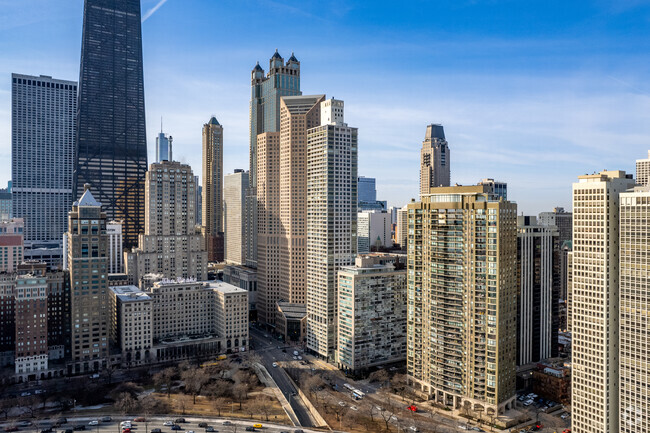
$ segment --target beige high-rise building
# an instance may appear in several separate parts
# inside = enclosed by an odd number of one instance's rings
[[[408,209],[406,204],[403,208],[397,210],[397,219],[395,231],[395,243],[399,244],[402,250],[405,251],[407,247],[408,231]]]
[[[650,187],[644,186],[620,195],[620,212],[619,216],[620,226],[620,340],[619,370],[620,378],[620,433],[650,433],[650,345],[650,338],[648,329],[650,314],[650,249]]]
[[[97,202],[90,191],[90,185],[85,185],[85,192],[73,205],[68,215],[67,252],[67,263],[70,274],[71,346],[71,356],[74,363],[73,373],[97,371],[105,367],[109,349],[108,274],[109,263],[108,254],[108,236],[106,232],[106,214],[102,210],[102,204]]]
[[[224,177],[224,203],[223,207],[224,217],[224,235],[225,257],[226,262],[230,264],[244,265],[246,262],[246,247],[247,243],[246,236],[246,221],[247,215],[245,208],[246,193],[249,186],[249,172],[237,168],[233,174],[229,174]]]
[[[271,325],[275,324],[276,303],[280,300],[290,303],[305,304],[305,264],[307,203],[307,130],[320,124],[320,103],[325,99],[325,95],[282,97],[280,104],[280,132],[269,132],[258,135],[257,147],[257,196],[258,218],[258,301],[257,308],[260,321]]]
[[[634,186],[634,179],[623,171],[604,171],[591,175],[579,176],[578,182],[573,184],[573,205],[572,304],[572,398],[572,428],[575,433],[606,433],[619,432],[619,239],[619,194]]]
[[[449,147],[445,137],[443,126],[438,124],[429,124],[427,128],[421,151],[420,188],[420,196],[428,195],[430,188],[450,186],[450,158]]]
[[[458,410],[467,408],[473,416],[490,411],[502,412],[513,407],[515,398],[517,337],[517,257],[516,204],[490,193],[488,185],[434,188],[418,202],[408,205],[409,226],[408,245],[408,305],[407,368],[410,381],[416,389],[452,409]]]
[[[636,183],[643,186],[650,186],[650,149],[648,152],[648,159],[642,159],[636,160]]]
[[[223,128],[213,115],[208,123],[203,126],[202,165],[203,186],[202,191],[202,216],[203,232],[209,262],[221,262],[224,258],[223,231],[223,216],[222,212],[223,198]]]
[[[338,272],[342,267],[353,265],[357,252],[357,188],[358,130],[344,123],[344,102],[336,99],[328,99],[320,103],[321,118],[320,125],[309,130],[307,136],[307,169],[306,258],[307,321],[307,347],[325,359],[335,362],[337,341],[338,290]]]
[[[137,284],[146,274],[160,274],[167,278],[193,278],[206,281],[208,254],[204,247],[203,238],[195,226],[195,178],[190,166],[173,161],[163,161],[151,164],[145,180],[145,233],[139,235],[139,246],[126,254],[126,271],[131,281]]]

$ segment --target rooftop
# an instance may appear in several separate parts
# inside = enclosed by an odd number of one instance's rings
[[[206,283],[206,286],[214,290],[220,291],[225,294],[238,293],[247,293],[247,291],[231,284],[220,281],[210,281]]]
[[[149,295],[142,291],[138,287],[131,285],[128,286],[119,286],[109,287],[109,291],[110,290],[123,302],[150,301],[151,299]]]

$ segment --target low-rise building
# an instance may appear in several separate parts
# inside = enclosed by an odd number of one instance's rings
[[[243,266],[229,265],[224,267],[223,272],[223,281],[245,290],[248,292],[249,306],[250,306],[249,319],[253,321],[257,320],[257,312],[256,308],[258,287],[257,286],[257,270],[249,267]]]
[[[338,274],[338,348],[337,361],[340,369],[358,372],[376,366],[406,360],[407,311],[406,271],[398,256],[389,254],[370,254],[357,256],[354,266],[343,267]]]
[[[556,365],[548,363],[540,363],[532,373],[533,379],[533,391],[541,397],[547,399],[569,406],[571,399],[571,369],[563,365]]]
[[[148,294],[131,285],[125,286],[109,287],[109,291],[111,314],[109,333],[113,348],[119,348],[124,365],[129,366],[145,364],[151,362],[151,351],[153,344],[153,330],[152,299]]]
[[[282,301],[278,301],[277,304],[276,327],[275,331],[281,335],[285,341],[302,342],[306,337],[307,315],[306,305],[286,302]]]
[[[24,259],[24,220],[21,218],[12,218],[14,219],[0,221],[0,272],[13,272],[16,268]]]

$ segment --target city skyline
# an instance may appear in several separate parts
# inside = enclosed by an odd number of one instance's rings
[[[508,182],[511,197],[527,215],[560,205],[570,208],[570,184],[575,176],[614,167],[633,172],[632,160],[646,153],[650,126],[643,120],[648,101],[643,80],[647,25],[642,17],[650,10],[648,1],[604,2],[565,6],[529,1],[525,7],[508,8],[508,4],[466,2],[454,6],[413,4],[392,12],[381,1],[374,12],[357,2],[335,8],[333,4],[262,2],[212,4],[200,0],[188,5],[169,0],[150,15],[158,0],[142,0],[143,32],[149,159],[154,159],[159,116],[164,116],[167,131],[174,137],[179,160],[200,171],[200,124],[213,113],[226,127],[224,173],[248,166],[248,107],[250,96],[248,79],[257,59],[263,67],[276,49],[287,59],[293,51],[301,63],[304,94],[324,89],[347,100],[350,120],[359,127],[359,174],[377,178],[378,197],[397,207],[418,196],[418,155],[424,125],[442,123],[454,155],[452,183],[473,184],[485,176]],[[77,80],[83,1],[52,5],[42,1],[30,0],[17,7],[5,5],[0,28],[3,51],[0,78],[0,158],[10,160],[10,73],[43,74],[70,80]],[[260,44],[242,28],[233,29],[246,9],[258,11],[250,17],[250,26],[266,18],[292,18],[298,31],[315,28],[302,37],[280,32]],[[207,60],[201,52],[219,41],[217,55]],[[627,149],[621,154],[609,153],[613,144]],[[342,35],[330,40],[325,33],[336,30]],[[220,29],[214,31],[214,17],[219,17]],[[186,29],[168,33],[169,27]],[[9,179],[6,169],[0,183]],[[31,17],[23,13],[37,9]]]

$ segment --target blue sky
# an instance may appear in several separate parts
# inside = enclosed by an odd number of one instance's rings
[[[191,164],[197,174],[201,167],[201,127],[214,113],[225,128],[224,170],[227,174],[237,168],[248,168],[248,108],[250,96],[250,71],[257,60],[268,70],[268,60],[276,48],[287,59],[293,50],[301,63],[301,85],[304,94],[324,93],[346,101],[346,122],[359,128],[359,174],[377,178],[378,196],[400,206],[418,195],[419,152],[427,123],[443,123],[451,151],[452,182],[468,185],[488,176],[509,182],[509,198],[518,202],[519,210],[531,215],[558,205],[569,207],[571,184],[578,175],[609,168],[634,171],[634,159],[645,158],[650,145],[650,37],[650,0],[553,1],[519,0],[381,1],[289,0],[142,0],[143,15],[159,6],[143,24],[147,126],[150,160],[162,115],[166,132],[174,137],[174,158]],[[10,76],[12,72],[78,79],[83,0],[0,0],[0,183],[10,178],[11,159]]]

